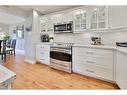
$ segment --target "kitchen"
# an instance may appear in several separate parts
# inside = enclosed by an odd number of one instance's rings
[[[86,6],[73,6],[73,8],[65,9],[60,11],[49,13],[45,15],[40,14],[41,10],[36,6],[35,10],[29,13],[29,17],[28,15],[25,22],[25,27],[26,29],[24,35],[24,42],[25,62],[33,64],[39,63],[43,64],[47,69],[49,66],[52,72],[52,69],[61,72],[63,71],[69,75],[74,74],[79,74],[79,76],[86,76],[94,78],[100,80],[118,85],[120,89],[127,89],[127,76],[122,73],[125,73],[127,68],[126,63],[127,62],[126,58],[127,54],[126,41],[127,40],[126,33],[127,29],[126,28],[126,18],[127,14],[126,12],[127,6],[96,6],[88,5]],[[13,31],[17,24],[10,27]],[[28,8],[28,6],[20,6],[20,8]]]

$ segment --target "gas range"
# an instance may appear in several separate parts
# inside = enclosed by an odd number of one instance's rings
[[[67,43],[59,42],[55,42],[51,44],[51,48],[52,47],[65,48],[72,48],[73,44],[74,43]]]
[[[50,67],[56,69],[71,73],[72,69],[72,45],[74,44],[70,43],[66,43],[56,42],[52,44],[50,50]]]

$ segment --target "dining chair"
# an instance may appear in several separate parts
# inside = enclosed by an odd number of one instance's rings
[[[4,60],[5,63],[6,59],[6,40],[0,40],[0,51],[1,59]]]
[[[11,51],[11,55],[13,51],[15,57],[15,51],[16,43],[16,39],[12,39],[10,47],[7,47],[6,52],[7,54],[9,51],[9,55]]]
[[[12,39],[8,39],[7,42],[6,46],[9,48],[11,47],[11,45]]]

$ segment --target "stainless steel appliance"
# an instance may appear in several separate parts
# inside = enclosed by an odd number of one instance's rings
[[[50,67],[53,68],[67,72],[71,73],[72,71],[72,45],[74,44],[70,43],[54,43],[51,45],[50,54]]]
[[[62,23],[54,24],[54,32],[57,33],[72,33],[73,31],[72,32],[73,28],[73,22],[71,20],[70,22]]]
[[[94,45],[102,45],[101,38],[99,37],[91,37],[91,40],[94,42],[90,44]]]
[[[127,47],[127,42],[116,42],[116,45],[122,47]]]
[[[44,34],[42,35],[41,36],[41,42],[49,42],[50,41],[49,36],[50,35]]]

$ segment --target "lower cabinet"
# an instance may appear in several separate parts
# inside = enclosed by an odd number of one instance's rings
[[[73,47],[73,72],[79,73],[81,74],[90,76],[95,77],[101,79],[112,81],[114,81],[113,72],[113,50],[107,49],[98,49],[94,48],[78,47]]]
[[[127,89],[127,54],[119,51],[116,51],[116,68],[115,72],[116,70],[115,74],[116,72],[115,76],[115,80],[117,84],[118,84],[121,89]]]
[[[37,61],[43,64],[49,65],[50,63],[50,45],[44,44],[37,44],[36,47],[36,61]]]

